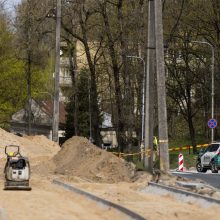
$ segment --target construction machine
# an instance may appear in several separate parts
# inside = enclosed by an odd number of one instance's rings
[[[29,161],[27,157],[23,157],[20,153],[20,147],[16,145],[9,145],[5,147],[5,153],[7,157],[7,159],[4,170],[5,178],[5,185],[4,190],[31,190],[31,187],[29,186],[30,172],[30,166]]]

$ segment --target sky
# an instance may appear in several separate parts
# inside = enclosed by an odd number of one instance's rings
[[[21,0],[6,0],[5,7],[5,9],[9,11],[13,11],[14,10],[14,6],[21,2]]]
[[[3,1],[5,1],[4,6],[4,8],[8,15],[13,19],[15,15],[15,6],[21,2],[23,0],[1,0]],[[2,1],[0,0],[0,2]]]

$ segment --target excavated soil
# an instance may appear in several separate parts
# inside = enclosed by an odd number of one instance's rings
[[[54,156],[53,161],[56,167],[54,173],[69,176],[76,176],[90,181],[105,182],[111,183],[123,181],[130,182],[135,173],[135,168],[132,164],[127,162],[123,159],[117,157],[111,153],[105,151],[90,143],[86,138],[80,137],[75,136],[68,140],[64,143],[61,150]]]
[[[4,158],[6,157],[4,151],[6,145],[16,145],[20,146],[20,151],[23,156],[26,156],[30,158],[51,157],[55,155],[60,149],[59,145],[49,140],[49,139],[42,135],[38,136],[27,136],[21,137],[8,132],[0,128],[0,158]]]
[[[23,156],[27,156],[29,158],[32,170],[35,173],[46,176],[50,175],[62,175],[69,178],[69,179],[77,177],[87,181],[113,183],[123,181],[130,182],[135,172],[135,166],[129,163],[128,163],[123,159],[117,157],[110,153],[103,150],[92,144],[84,137],[74,137],[68,140],[63,144],[62,148],[58,145],[44,136],[27,136],[21,137],[8,132],[0,128],[0,158],[3,164],[6,158],[4,151],[6,145],[16,145],[20,146],[20,151]]]

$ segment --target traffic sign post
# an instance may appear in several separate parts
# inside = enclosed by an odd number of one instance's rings
[[[216,128],[217,126],[217,120],[212,118],[213,119],[209,119],[208,122],[208,127],[212,129]]]

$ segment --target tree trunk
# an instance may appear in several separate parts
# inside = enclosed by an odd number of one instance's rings
[[[128,54],[127,51],[127,46],[126,42],[124,38],[124,35],[126,35],[124,28],[124,25],[122,9],[123,5],[123,0],[118,0],[118,19],[120,27],[120,44],[122,55],[122,63],[123,71],[122,69],[123,74],[124,84],[124,106],[123,111],[125,115],[125,119],[126,125],[125,130],[126,128],[126,143],[127,147],[126,151],[131,154],[132,148],[132,144],[133,124],[133,120],[132,103],[131,84],[130,75],[128,69],[128,61],[126,55]]]
[[[116,110],[117,108],[116,128],[116,133],[119,149],[120,152],[124,152],[124,149],[126,145],[126,141],[125,126],[124,122],[123,105],[121,88],[120,83],[120,70],[118,62],[114,44],[113,35],[112,37],[110,26],[106,9],[106,4],[102,5],[100,5],[102,10],[102,15],[105,27],[105,33],[106,31],[108,45],[107,46],[109,51],[112,64],[113,75],[115,88]]]
[[[80,22],[82,33],[83,38],[83,42],[87,59],[90,71],[90,91],[91,103],[90,101],[91,113],[89,114],[93,115],[91,117],[92,131],[92,137],[94,140],[94,142],[96,145],[101,147],[102,141],[100,130],[100,126],[101,122],[100,117],[100,112],[98,104],[97,84],[96,83],[96,74],[95,65],[92,61],[92,57],[88,43],[87,34],[85,24],[83,21],[82,15],[82,11],[83,9],[81,7],[80,14]]]
[[[193,118],[189,116],[188,121],[188,123],[190,134],[191,139],[193,148],[193,153],[195,154],[197,152],[196,143],[195,135],[195,131],[192,119]]]

